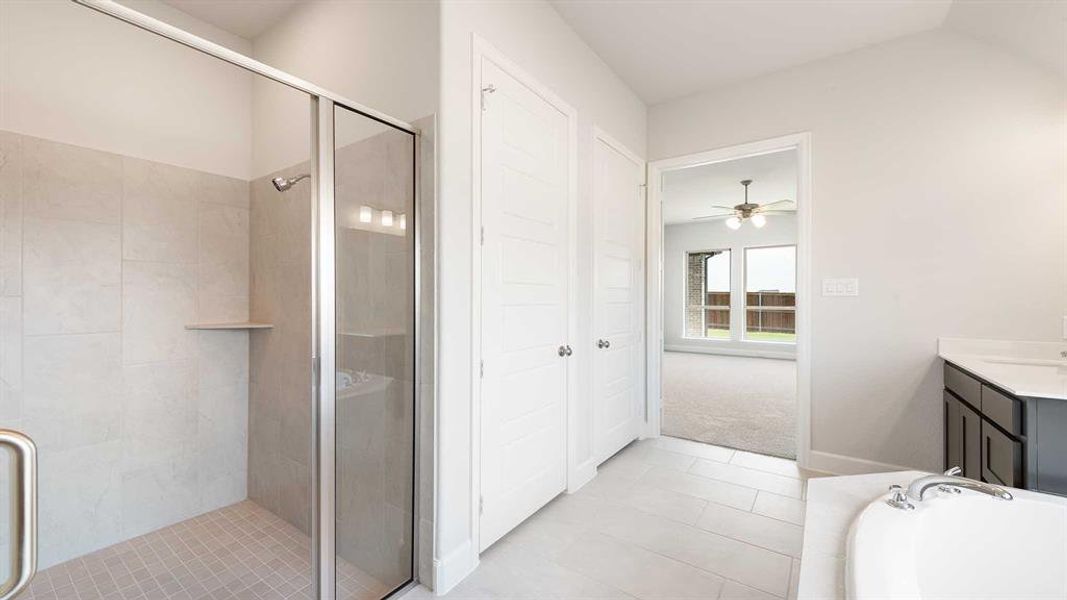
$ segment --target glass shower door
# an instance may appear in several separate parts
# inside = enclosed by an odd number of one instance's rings
[[[412,580],[414,544],[415,352],[415,189],[414,136],[337,105],[334,116],[335,247],[336,411],[335,508],[336,598],[381,598]]]

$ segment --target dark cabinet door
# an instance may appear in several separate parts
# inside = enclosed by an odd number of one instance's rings
[[[983,421],[981,426],[982,462],[982,479],[989,483],[1014,487],[1023,487],[1024,483],[1022,475],[1022,444],[998,429],[988,421]]]
[[[943,393],[944,419],[944,463],[945,470],[958,466],[963,468],[963,447],[961,407],[963,403],[946,389]]]
[[[982,423],[981,416],[973,409],[964,402],[960,402],[960,417],[961,455],[959,464],[963,470],[963,475],[969,478],[980,480],[982,476],[982,464],[981,460],[982,434],[981,429]]]

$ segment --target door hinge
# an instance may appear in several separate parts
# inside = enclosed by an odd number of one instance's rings
[[[484,360],[483,360],[481,361],[480,362],[480,378],[484,378]]]
[[[480,244],[484,246],[485,238],[485,229],[483,225],[480,229]]]
[[[484,497],[480,495],[479,500],[479,515],[480,515],[484,514]]]
[[[482,112],[486,111],[488,106],[487,103],[487,94],[495,93],[496,89],[493,84],[489,84],[481,89],[481,108]]]

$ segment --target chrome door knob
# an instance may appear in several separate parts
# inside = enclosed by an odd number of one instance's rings
[[[563,357],[567,356],[567,347],[565,346],[560,346],[558,349],[558,356]]]
[[[598,339],[597,343],[597,347],[603,349],[609,348],[610,346],[610,342],[602,339]]]
[[[565,346],[566,352],[566,356],[570,357],[573,353],[573,352],[570,346],[568,345]]]

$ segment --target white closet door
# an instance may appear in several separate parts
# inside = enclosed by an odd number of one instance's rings
[[[594,291],[594,399],[593,410],[596,455],[600,463],[638,437],[644,416],[642,401],[643,275],[640,267],[643,253],[644,167],[642,162],[597,136],[594,150],[594,242],[595,246]]]
[[[481,493],[480,550],[486,548],[564,490],[566,483],[566,357],[559,356],[559,348],[567,342],[568,209],[567,196],[567,116],[491,62],[483,60],[482,85],[496,90],[486,94],[481,119],[481,216],[484,229],[481,270],[482,283],[481,346],[482,354],[480,480]]]

